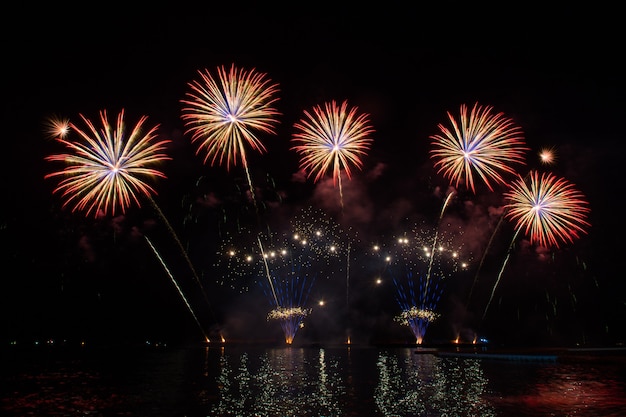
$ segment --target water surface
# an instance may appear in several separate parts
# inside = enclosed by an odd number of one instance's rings
[[[528,416],[626,416],[626,361],[624,355],[576,355],[552,359],[539,356],[525,360],[497,357],[419,353],[413,347],[358,347],[354,346],[276,347],[222,345],[185,347],[147,346],[92,348],[70,348],[44,347],[25,349],[12,348],[3,352],[0,385],[0,405],[3,416],[120,416],[135,417],[170,416]]]

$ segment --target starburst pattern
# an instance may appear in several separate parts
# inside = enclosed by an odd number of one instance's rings
[[[542,148],[539,153],[540,162],[544,165],[550,165],[555,163],[557,158],[555,148],[551,147],[545,147],[547,148]]]
[[[431,156],[435,161],[434,167],[457,188],[461,182],[475,193],[476,177],[481,179],[489,189],[493,191],[492,183],[505,184],[504,173],[515,174],[514,164],[525,165],[524,155],[528,149],[525,143],[522,129],[502,113],[492,113],[493,106],[482,106],[476,103],[468,116],[468,107],[461,104],[459,121],[448,111],[448,116],[451,123],[452,129],[441,124],[437,125],[442,133],[431,136],[433,148],[430,152]]]
[[[532,170],[528,175],[528,182],[520,177],[512,183],[510,190],[504,194],[508,200],[506,217],[516,223],[517,230],[523,230],[530,238],[531,242],[545,247],[554,246],[559,247],[559,243],[570,243],[579,238],[590,224],[587,220],[587,214],[591,211],[583,194],[570,182],[551,173],[540,173]]]
[[[71,130],[77,132],[82,140],[76,141],[65,139],[65,135],[60,135],[55,139],[68,149],[69,153],[57,154],[46,157],[45,160],[63,162],[66,166],[61,170],[47,174],[45,178],[61,177],[60,182],[53,192],[60,193],[64,201],[63,207],[71,205],[73,211],[84,211],[88,217],[91,213],[95,216],[111,214],[115,216],[117,209],[124,213],[133,202],[140,206],[139,195],[149,196],[157,194],[155,190],[147,181],[156,177],[167,178],[162,172],[154,167],[164,161],[172,159],[165,154],[166,146],[170,141],[157,139],[158,124],[145,132],[143,127],[148,117],[142,116],[136,125],[128,133],[124,121],[124,109],[119,113],[115,130],[110,124],[105,109],[99,113],[102,126],[100,130],[86,117],[79,115],[88,128],[85,132],[73,124],[68,124]]]
[[[56,116],[52,116],[46,120],[46,132],[50,138],[54,138],[55,139],[60,137],[63,138],[70,132],[70,123],[69,119],[61,117]]]
[[[332,101],[322,106],[315,106],[312,113],[305,110],[305,117],[293,125],[298,131],[292,136],[292,141],[295,145],[291,148],[301,156],[300,167],[310,176],[314,176],[314,182],[319,181],[329,169],[332,169],[335,185],[340,179],[340,175],[343,170],[350,179],[352,167],[361,168],[363,163],[361,157],[365,155],[370,148],[373,141],[370,135],[375,131],[370,124],[368,114],[358,113],[358,107],[349,108],[346,100],[339,106],[336,101]]]
[[[229,70],[222,66],[217,68],[217,79],[207,70],[199,71],[200,79],[188,83],[190,90],[186,94],[186,99],[180,100],[184,105],[182,112],[182,118],[193,143],[197,143],[197,154],[205,149],[204,163],[223,165],[228,169],[239,162],[247,168],[246,147],[262,153],[266,152],[266,147],[256,135],[256,131],[274,134],[280,113],[273,106],[278,100],[278,85],[272,82],[265,73],[238,68],[233,64]]]

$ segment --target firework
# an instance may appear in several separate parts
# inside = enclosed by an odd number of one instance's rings
[[[260,281],[262,287],[270,303],[272,310],[268,315],[268,319],[274,319],[279,320],[284,333],[286,343],[291,344],[298,329],[303,325],[303,321],[310,311],[305,305],[318,273],[317,268],[314,268],[316,256],[308,247],[313,243],[294,234],[291,238],[283,240],[275,239],[275,246],[262,253],[265,270],[268,279]]]
[[[294,319],[299,321],[311,313],[311,309],[305,309],[301,307],[278,307],[267,314],[268,320],[274,320],[272,319],[281,320],[289,320]]]
[[[268,319],[279,320],[285,336],[286,343],[291,344],[299,328],[303,326],[303,321],[311,311],[306,305],[311,290],[318,276],[329,279],[337,268],[337,264],[342,255],[343,246],[337,225],[315,210],[305,209],[292,219],[289,230],[281,233],[255,234],[245,231],[237,236],[232,236],[225,244],[220,254],[222,258],[220,265],[225,265],[227,274],[232,281],[253,278],[255,284],[260,286],[267,298],[272,309],[268,315]],[[247,291],[251,285],[247,280],[241,289]],[[237,288],[231,283],[232,289]]]
[[[208,70],[198,71],[200,79],[187,83],[190,89],[183,100],[182,119],[185,123],[186,133],[191,134],[191,142],[197,144],[197,153],[205,150],[204,163],[210,162],[210,165],[225,165],[228,171],[231,165],[242,164],[247,174],[251,193],[254,199],[254,194],[249,172],[246,153],[248,148],[261,153],[266,152],[266,148],[260,139],[256,136],[256,132],[274,134],[280,113],[273,106],[278,100],[278,85],[273,83],[266,75],[253,69],[249,70],[237,68],[233,63],[229,71],[223,66],[217,68],[217,79]]]
[[[63,177],[52,193],[60,193],[64,201],[63,207],[72,205],[72,212],[79,211],[84,212],[86,216],[100,217],[110,214],[114,216],[118,210],[124,213],[134,203],[141,208],[140,196],[147,199],[165,223],[184,257],[205,297],[205,301],[210,305],[205,291],[179,239],[166,218],[152,197],[157,193],[147,181],[167,177],[155,167],[171,158],[165,153],[167,144],[172,141],[157,139],[158,124],[145,132],[144,126],[148,117],[143,115],[129,133],[126,129],[123,110],[119,112],[115,129],[109,122],[106,110],[100,112],[101,129],[97,129],[92,121],[80,115],[87,127],[87,131],[82,130],[65,119],[54,118],[50,120],[50,134],[55,131],[56,139],[68,149],[69,153],[47,156],[46,160],[54,162],[62,162],[66,165],[62,170],[47,174],[44,178]],[[79,134],[81,141],[74,141],[65,138],[71,130]],[[162,261],[151,242],[147,241],[152,249]]]
[[[499,230],[505,219],[506,209],[503,210],[487,244],[477,268],[475,277],[469,292],[466,307],[468,306],[473,293],[474,288],[477,282],[479,274],[482,269],[483,264],[494,240],[495,235]],[[544,165],[552,165],[556,160],[556,152],[554,147],[547,147],[541,149],[538,153],[540,163]]]
[[[220,274],[219,284],[239,293],[249,292],[251,285],[259,285],[258,278],[266,278],[266,265],[271,268],[278,266],[284,267],[284,261],[290,259],[279,256],[285,253],[289,247],[297,248],[301,246],[306,249],[307,259],[314,260],[317,269],[325,275],[330,276],[336,272],[338,259],[346,256],[346,237],[338,224],[320,210],[309,207],[302,210],[289,219],[287,227],[283,224],[282,229],[273,233],[267,232],[260,234],[241,226],[236,233],[227,232],[224,240],[217,254],[217,260],[214,266]]]
[[[401,313],[399,317],[401,321],[405,324],[412,320],[418,319],[430,322],[434,321],[441,316],[440,314],[428,309],[420,309],[414,306],[412,306]]]
[[[308,284],[303,279],[303,284],[299,285],[296,279],[292,279],[284,282],[283,287],[280,293],[281,297],[283,303],[288,303],[295,302],[297,305],[284,307],[273,304],[274,309],[268,313],[267,320],[277,320],[279,321],[285,337],[285,341],[288,345],[292,344],[298,329],[304,326],[304,319],[311,313],[312,309],[302,307],[299,303],[305,303],[314,281]]]
[[[433,248],[431,243],[433,239],[433,232],[430,227],[416,226],[408,233],[404,233],[389,244],[374,246],[373,252],[383,263],[384,267],[381,276],[389,275],[392,279],[396,290],[396,300],[402,311],[394,320],[410,327],[418,344],[422,342],[429,324],[437,318],[436,308],[448,278],[467,267],[466,262],[461,260],[461,248],[454,242],[463,232],[445,231],[440,233],[441,237],[439,245]]]
[[[46,120],[46,132],[50,138],[64,138],[70,131],[70,123],[69,119],[56,116],[52,116]]]
[[[292,237],[297,240],[308,242],[308,248],[321,264],[327,266],[334,262],[339,256],[344,256],[348,250],[349,243],[346,235],[339,225],[321,210],[308,207],[302,209],[295,215],[291,221]],[[327,270],[330,268],[323,268]]]
[[[551,173],[540,173],[534,170],[529,172],[526,178],[518,177],[511,185],[505,196],[509,202],[505,207],[505,217],[515,223],[515,232],[484,312],[484,318],[509,259],[515,241],[520,231],[529,237],[530,243],[538,246],[559,248],[561,244],[572,243],[582,235],[586,233],[590,224],[587,219],[590,208],[583,194],[570,182]]]
[[[409,270],[406,274],[406,281],[402,282],[396,277],[393,281],[397,291],[396,300],[402,311],[394,320],[402,324],[410,327],[412,332],[416,339],[416,344],[422,344],[424,336],[428,327],[440,315],[433,310],[437,305],[442,293],[443,287],[439,287],[438,283],[428,292],[424,292],[424,289],[415,290],[415,281],[413,276],[413,272]],[[419,285],[423,284],[422,280]]]
[[[557,158],[555,149],[552,147],[548,147],[546,148],[542,148],[538,154],[541,163],[545,165],[549,165],[554,164]]]
[[[521,177],[514,181],[509,191],[505,192],[505,196],[510,202],[505,206],[507,219],[513,221],[518,229],[522,229],[530,238],[531,243],[547,247],[554,246],[558,248],[560,243],[572,243],[586,232],[586,228],[590,225],[586,218],[590,210],[583,194],[571,183],[550,173],[540,174],[536,171],[531,171],[528,175],[530,185]]]
[[[62,162],[66,165],[62,170],[47,174],[45,178],[62,178],[53,192],[60,193],[64,201],[63,206],[73,205],[72,211],[82,211],[95,217],[108,214],[115,215],[117,209],[123,213],[134,202],[137,206],[141,206],[138,195],[149,197],[157,193],[147,181],[158,177],[165,178],[164,174],[154,167],[170,158],[164,153],[169,140],[157,140],[157,125],[144,132],[144,125],[148,117],[143,116],[129,133],[125,129],[123,109],[117,117],[117,125],[115,129],[110,125],[106,111],[99,112],[103,128],[99,131],[90,120],[80,115],[88,128],[87,133],[70,122],[69,127],[80,135],[82,142],[71,141],[59,135],[56,140],[63,144],[71,153],[57,154],[46,157],[47,161]]]
[[[333,183],[338,186],[340,203],[342,211],[344,207],[342,179],[342,171],[351,179],[352,168],[361,169],[363,164],[362,158],[370,148],[373,141],[371,135],[375,132],[370,123],[368,114],[360,113],[357,107],[349,107],[348,102],[344,100],[340,106],[335,100],[320,106],[314,106],[312,112],[304,110],[305,117],[293,125],[296,130],[292,137],[293,148],[300,157],[300,168],[306,173],[307,177],[313,176],[315,182],[319,181],[328,171],[332,169]],[[346,304],[349,309],[349,248],[346,281]]]
[[[292,141],[295,145],[291,149],[296,151],[300,156],[300,167],[306,172],[307,177],[314,176],[314,182],[318,181],[324,176],[326,172],[332,169],[334,184],[339,186],[341,196],[341,172],[345,172],[348,178],[351,178],[351,169],[354,167],[358,169],[362,168],[362,158],[370,148],[373,140],[370,135],[375,131],[370,124],[368,114],[358,113],[358,107],[349,108],[346,100],[339,106],[336,101],[332,101],[322,106],[315,106],[312,112],[304,111],[305,117],[294,125],[297,131],[293,134]]]
[[[460,117],[458,121],[449,111],[448,115],[452,129],[441,124],[437,125],[441,132],[430,137],[433,148],[430,152],[431,157],[435,159],[435,168],[457,188],[460,183],[464,182],[465,187],[475,192],[475,180],[479,177],[492,192],[492,183],[504,184],[505,180],[502,175],[506,173],[517,174],[513,166],[525,164],[524,156],[527,149],[521,128],[514,124],[512,119],[506,117],[501,113],[494,113],[492,106],[482,106],[476,103],[468,117],[468,108],[464,103],[460,108]]]

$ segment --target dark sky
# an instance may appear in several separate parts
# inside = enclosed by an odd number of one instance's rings
[[[371,282],[377,271],[365,254],[369,242],[390,240],[403,229],[418,224],[436,225],[447,182],[434,171],[429,155],[430,137],[462,103],[490,105],[522,127],[529,148],[527,168],[541,168],[535,154],[543,147],[554,147],[558,160],[550,169],[575,184],[591,204],[589,233],[574,243],[545,253],[517,244],[486,319],[480,319],[514,230],[506,223],[496,237],[469,306],[468,292],[502,202],[502,189],[459,192],[442,223],[462,226],[465,252],[474,259],[470,270],[449,279],[438,306],[443,317],[428,330],[434,340],[448,340],[458,332],[481,335],[505,343],[623,343],[626,288],[619,265],[623,224],[621,217],[624,92],[623,39],[612,10],[566,9],[555,11],[521,10],[511,15],[477,10],[322,7],[318,4],[289,9],[268,8],[256,2],[251,5],[150,6],[134,9],[108,4],[96,10],[55,7],[17,10],[11,30],[4,24],[3,88],[7,151],[3,167],[1,225],[3,275],[0,322],[2,338],[28,340],[52,338],[197,339],[198,327],[142,236],[151,236],[182,284],[193,293],[199,321],[214,334],[221,331],[236,339],[281,337],[277,324],[264,322],[269,303],[256,286],[243,295],[218,284],[222,272],[215,269],[215,253],[228,226],[249,220],[250,203],[240,198],[245,181],[243,170],[204,166],[184,133],[180,102],[197,71],[232,64],[266,73],[279,87],[280,124],[274,136],[263,138],[268,153],[250,155],[250,173],[266,199],[261,222],[279,230],[299,208],[311,206],[338,217],[337,188],[328,182],[294,181],[299,162],[289,143],[294,123],[310,108],[330,100],[346,101],[370,115],[375,140],[361,170],[344,183],[344,213],[337,220],[355,242],[351,254],[352,309],[346,310],[346,284],[343,277],[319,281],[310,296],[332,300],[300,333],[303,340],[342,339],[347,331],[364,341],[412,339],[407,328],[395,328],[391,317],[399,312],[391,282],[373,289]],[[113,117],[123,108],[131,122],[146,114],[151,124],[159,124],[161,135],[172,140],[170,161],[163,168],[168,178],[159,182],[155,200],[185,248],[185,256],[174,244],[170,231],[148,203],[118,219],[88,219],[61,208],[59,196],[51,194],[55,183],[43,179],[53,168],[43,158],[61,149],[45,135],[44,122],[55,114],[75,121],[80,113],[95,121],[103,108]],[[189,256],[211,300],[207,309],[191,279],[184,257]]]

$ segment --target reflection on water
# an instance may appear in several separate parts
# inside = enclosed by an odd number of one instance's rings
[[[482,397],[485,393],[487,381],[480,366],[480,361],[472,359],[451,358],[444,360],[431,355],[416,355],[407,350],[407,356],[401,357],[384,352],[379,354],[377,365],[379,372],[378,384],[375,390],[375,400],[380,412],[385,416],[433,416],[437,415],[454,416],[496,416],[495,411]]]
[[[237,359],[225,355],[220,358],[220,372],[217,378],[219,390],[219,401],[212,409],[212,415],[255,416],[343,416],[338,400],[345,392],[337,372],[338,364],[336,360],[327,361],[324,348],[317,351],[317,357],[308,357],[303,349],[287,348],[285,349],[273,349],[259,356],[260,366],[256,369],[251,367],[248,352],[244,353]]]
[[[0,416],[122,416],[127,417],[300,416],[528,416],[624,417],[626,408],[626,357],[606,358],[577,358],[549,363],[432,355],[409,348],[305,347],[281,347],[277,348],[223,346],[155,349],[56,351],[1,352],[0,362]]]
[[[507,364],[509,378],[504,380],[503,372],[493,369],[497,366],[503,367],[498,363],[489,363],[488,373],[493,374],[490,384],[499,388],[492,397],[492,401],[502,415],[535,416],[549,415],[560,416],[586,416],[619,417],[626,416],[626,358],[621,357],[614,361],[594,360],[584,360],[573,362],[540,365],[536,364]]]

